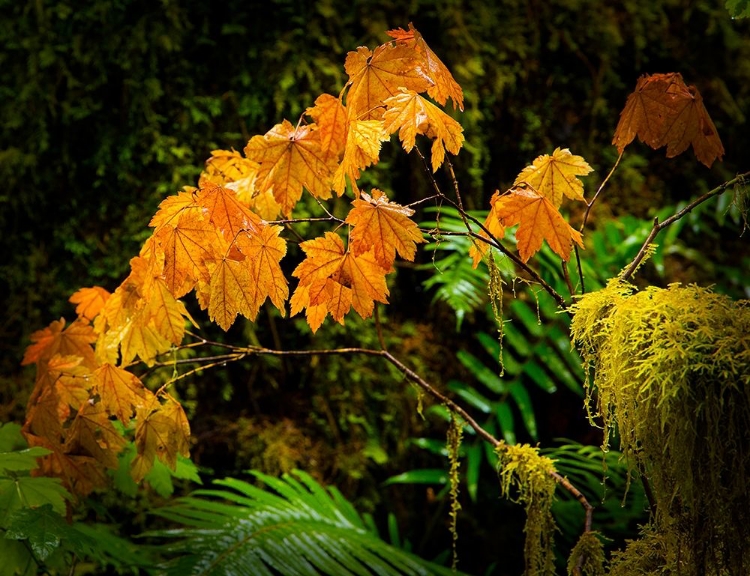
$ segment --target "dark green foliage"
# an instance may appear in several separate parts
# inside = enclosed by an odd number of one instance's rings
[[[153,532],[149,535],[179,540],[165,543],[163,552],[174,559],[165,567],[169,575],[222,575],[230,574],[269,575],[277,573],[307,575],[389,575],[452,574],[450,570],[424,561],[413,555],[387,544],[369,529],[355,510],[336,488],[325,489],[305,473],[297,471],[293,475],[285,474],[280,480],[257,472],[252,473],[277,494],[236,479],[217,480],[213,483],[225,489],[201,490],[153,513],[186,527]]]

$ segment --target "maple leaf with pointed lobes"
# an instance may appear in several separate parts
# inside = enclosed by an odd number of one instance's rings
[[[81,317],[91,321],[98,314],[111,294],[108,291],[98,286],[82,288],[75,292],[69,299],[71,303],[76,304],[76,314]]]
[[[259,191],[256,185],[257,174],[260,164],[243,157],[237,151],[214,150],[211,157],[206,162],[206,168],[201,174],[199,180],[199,187],[206,187],[212,184],[221,186],[236,193],[236,201],[247,207],[265,220],[274,220],[281,212],[281,206],[276,202],[271,190]]]
[[[153,394],[149,391],[135,375],[121,368],[108,364],[104,364],[94,372],[94,391],[99,396],[101,404],[108,415],[115,417],[127,426],[136,409],[144,405]]]
[[[724,149],[715,127],[703,104],[703,99],[695,86],[687,86],[679,73],[645,75],[639,78],[634,92],[630,95],[622,112],[612,141],[620,153],[637,136],[645,143],[655,149],[667,145],[667,157],[671,158],[683,152],[691,145],[699,161],[709,168],[716,159],[722,160]]]
[[[326,232],[325,236],[306,241],[300,244],[307,257],[291,274],[301,280],[291,299],[291,315],[295,315],[305,308],[308,323],[315,333],[329,312],[338,323],[344,324],[344,317],[353,307],[362,318],[370,317],[374,308],[374,301],[387,303],[388,290],[385,280],[386,270],[376,261],[372,251],[366,252],[359,255],[345,251],[343,242],[339,236],[332,232]]]
[[[304,186],[315,198],[327,199],[331,197],[330,181],[337,164],[336,159],[331,157],[323,151],[319,132],[314,124],[295,128],[289,121],[285,120],[275,126],[264,135],[258,135],[251,138],[244,150],[246,157],[260,164],[256,184],[260,191],[272,190],[275,199],[280,204],[285,215],[289,218],[294,207],[301,197]]]
[[[22,365],[47,362],[54,354],[79,356],[83,358],[83,364],[94,368],[97,364],[91,344],[96,341],[96,335],[93,328],[86,321],[76,320],[65,329],[66,320],[62,319],[52,322],[48,327],[32,333],[30,337],[32,344],[27,347],[22,361]]]
[[[349,122],[346,108],[339,99],[329,94],[322,94],[315,101],[315,106],[307,109],[306,114],[312,117],[318,128],[320,136],[321,147],[324,157],[333,159],[337,162],[343,153],[346,144],[348,127]]]
[[[520,223],[516,236],[520,258],[525,262],[541,248],[543,240],[546,240],[552,250],[566,262],[569,260],[574,242],[584,248],[581,234],[569,226],[556,207],[546,198],[529,187],[516,187],[501,195],[496,191],[491,213],[504,228]]]
[[[449,97],[453,100],[453,105],[463,111],[463,91],[448,69],[439,58],[429,47],[421,34],[414,28],[413,24],[409,22],[409,31],[400,28],[388,31],[387,34],[397,40],[398,43],[412,47],[421,57],[420,66],[421,70],[425,71],[434,84],[426,90],[428,95],[444,107]]]
[[[25,437],[30,446],[40,446],[48,449],[53,452],[38,460],[39,468],[31,473],[35,476],[42,476],[57,477],[61,479],[64,486],[71,492],[83,496],[87,495],[96,488],[106,486],[108,482],[108,477],[104,467],[91,456],[73,455],[64,453],[61,445],[50,444],[47,438],[25,433]]]
[[[383,130],[383,122],[379,120],[357,120],[349,123],[346,144],[343,159],[337,168],[332,181],[333,189],[338,195],[342,195],[346,188],[346,179],[348,175],[355,196],[359,197],[359,189],[356,183],[360,175],[360,170],[378,162],[382,142],[389,140],[389,135]]]
[[[131,464],[131,474],[135,482],[140,482],[151,469],[156,457],[172,469],[175,469],[178,455],[189,456],[189,444],[190,430],[188,422],[181,405],[167,395],[167,402],[163,405],[155,396],[143,406],[137,409],[137,421],[135,439],[137,454]]]
[[[121,355],[121,364],[128,364],[136,355],[147,363],[153,363],[155,357],[169,349],[172,344],[179,344],[184,336],[184,320],[191,320],[183,304],[176,300],[164,281],[159,275],[159,268],[158,262],[139,256],[131,260],[131,273],[108,300],[94,325],[94,329],[100,335],[97,344],[97,355],[103,362],[116,363],[118,347]]]
[[[580,156],[573,155],[568,149],[561,149],[557,147],[551,156],[546,154],[538,156],[531,165],[524,168],[514,181],[514,186],[519,186],[526,183],[552,203],[557,209],[561,204],[564,196],[574,200],[584,201],[583,190],[583,185],[578,177],[586,175],[593,171],[589,164]]]
[[[384,102],[387,107],[384,115],[385,131],[390,134],[397,130],[404,149],[409,152],[415,147],[416,134],[422,134],[434,139],[431,151],[431,160],[433,172],[443,163],[446,149],[454,155],[458,153],[464,141],[463,132],[461,125],[436,106],[420,96],[415,92],[401,88],[398,93]]]
[[[373,51],[365,47],[360,47],[355,51],[349,51],[345,61],[345,69],[349,77],[349,89],[346,96],[346,105],[350,119],[367,120],[379,120],[383,114],[383,104],[386,99],[398,93],[400,87],[423,93],[435,84],[421,67],[422,57],[412,46],[404,44],[394,46],[388,43],[378,47]]]
[[[226,331],[232,325],[238,313],[250,319],[254,320],[261,305],[269,298],[284,315],[284,303],[288,296],[288,286],[279,263],[286,253],[286,242],[278,236],[283,228],[276,226],[267,226],[257,235],[239,235],[235,245],[238,250],[212,265],[213,272],[211,277],[208,309],[210,317]]]
[[[418,227],[409,217],[415,212],[411,209],[390,201],[382,191],[373,188],[371,196],[363,192],[359,198],[351,202],[354,206],[347,217],[345,222],[353,226],[350,237],[352,251],[357,255],[373,250],[375,258],[384,269],[391,270],[397,252],[402,258],[413,262],[416,252],[416,244],[425,242]]]
[[[68,431],[63,449],[66,454],[75,455],[90,456],[105,467],[113,469],[118,467],[118,454],[127,443],[125,439],[117,430],[109,419],[108,413],[100,403],[93,404],[86,401],[79,410]]]

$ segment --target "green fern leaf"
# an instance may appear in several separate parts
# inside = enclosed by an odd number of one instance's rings
[[[435,565],[383,541],[366,526],[362,518],[335,488],[324,488],[305,472],[295,471],[294,475],[286,474],[279,479],[257,472],[251,472],[270,489],[262,489],[237,479],[218,480],[213,484],[221,488],[200,490],[172,505],[153,511],[158,515],[183,526],[179,528],[150,532],[149,535],[171,539],[162,548],[167,557],[173,558],[165,567],[168,574],[217,576],[232,575],[344,576],[453,574],[449,569]]]

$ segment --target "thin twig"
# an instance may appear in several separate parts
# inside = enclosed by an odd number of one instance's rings
[[[721,194],[728,188],[738,182],[750,176],[750,172],[746,172],[722,184],[710,191],[704,194],[662,222],[658,223],[658,218],[654,218],[654,224],[648,236],[642,245],[636,256],[631,263],[620,276],[620,280],[627,281],[634,273],[647,253],[648,248],[660,231],[683,217],[699,205],[713,197]]]
[[[601,184],[591,201],[587,203],[587,208],[584,215],[582,223],[580,227],[579,231],[582,232],[586,224],[591,210],[593,206],[603,189],[605,185],[608,181],[618,166],[621,159],[624,151],[621,152],[612,168]]]
[[[374,308],[374,312],[376,329],[378,340],[382,350],[386,350],[386,346],[382,330],[382,326],[379,311],[379,307],[377,303],[375,303]]]
[[[406,205],[404,207],[411,208],[425,202],[438,198],[442,197],[442,194],[434,194],[432,195],[427,197],[416,201]]]
[[[561,259],[561,265],[563,276],[567,286],[570,295],[573,296],[574,294],[574,289],[573,289],[569,273],[567,266],[567,262]]]
[[[577,268],[580,284],[581,290],[581,294],[585,294],[585,284],[580,255],[579,253],[578,246],[574,244],[573,249],[574,247],[574,253],[576,258]]]
[[[333,221],[338,222],[343,224],[344,220],[341,219],[334,216],[328,216],[326,217],[315,217],[303,218],[285,219],[268,221],[267,223],[270,225],[281,225],[302,223],[313,222],[329,222]]]

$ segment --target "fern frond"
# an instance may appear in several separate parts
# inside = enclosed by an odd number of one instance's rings
[[[216,480],[214,484],[223,488],[199,490],[169,506],[153,511],[158,515],[184,527],[155,531],[147,535],[173,539],[161,548],[172,559],[165,567],[168,574],[218,576],[223,575],[274,576],[280,574],[291,576],[346,576],[451,574],[451,570],[430,563],[383,541],[367,527],[352,505],[334,488],[324,488],[305,472],[295,471],[294,475],[286,474],[279,479],[257,472],[251,473],[276,493],[236,479]]]

